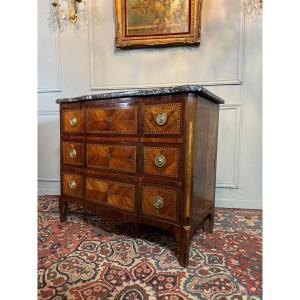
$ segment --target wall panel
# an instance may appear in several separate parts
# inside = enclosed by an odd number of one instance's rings
[[[219,0],[203,1],[202,40],[200,47],[183,47],[159,49],[120,50],[114,49],[114,30],[113,1],[89,1],[89,10],[86,23],[83,19],[76,27],[69,26],[59,35],[57,31],[53,33],[49,21],[50,1],[39,1],[39,79],[38,112],[39,147],[38,152],[38,186],[40,194],[59,194],[59,120],[58,107],[55,103],[55,98],[95,93],[99,90],[120,89],[145,86],[203,83],[210,90],[225,99],[226,103],[220,110],[219,147],[218,152],[216,202],[216,206],[259,208],[262,202],[261,181],[261,60],[261,20],[244,17],[239,0]]]
[[[51,8],[48,1],[39,1],[38,6],[39,4],[38,23],[38,86],[38,90],[40,93],[59,92],[61,89],[60,62],[60,41],[59,32],[54,31],[49,20],[50,12]]]
[[[92,90],[118,88],[154,86],[168,86],[174,84],[201,84],[205,85],[240,84],[242,79],[244,28],[240,1],[232,0],[203,1],[202,38],[201,47],[180,47],[140,50],[120,50],[114,48],[114,21],[112,17],[113,7],[113,1],[109,1],[105,6],[101,1],[90,1],[90,38],[91,86]],[[173,71],[176,66],[176,72]]]

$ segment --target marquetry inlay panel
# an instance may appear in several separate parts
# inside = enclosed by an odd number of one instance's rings
[[[87,166],[97,168],[109,170],[120,171],[135,173],[136,171],[136,146],[115,145],[109,144],[87,144]]]
[[[82,190],[83,186],[82,181],[82,177],[81,175],[65,173],[63,175],[63,194],[76,197],[82,197]]]
[[[177,220],[177,208],[178,190],[153,186],[144,185],[142,188],[142,212],[143,214],[175,221]],[[163,205],[160,209],[155,207],[155,200],[158,196],[163,200]]]
[[[78,109],[73,109],[75,110],[64,110],[62,114],[62,122],[63,122],[62,126],[63,132],[70,133],[79,133],[83,132],[83,125],[82,110]]]
[[[90,178],[86,178],[86,199],[90,201],[96,202],[123,209],[131,211],[134,211],[135,203],[135,184],[130,184],[113,181],[98,179]]]
[[[116,134],[137,134],[137,106],[131,106],[129,107],[120,107],[86,108],[86,129],[87,133],[93,133]]]
[[[144,120],[144,134],[181,134],[181,120],[182,108],[181,110],[182,104],[180,103],[169,103],[165,104],[157,104],[145,105]],[[163,125],[159,125],[157,121],[157,116],[160,114],[164,114],[167,119]]]
[[[74,165],[82,166],[84,162],[84,147],[83,143],[63,142],[63,164],[67,164]]]
[[[143,147],[143,172],[146,174],[159,175],[164,176],[179,177],[178,170],[180,151],[178,148],[160,147]],[[165,164],[161,167],[157,166],[155,162],[158,156],[163,156],[165,159]]]

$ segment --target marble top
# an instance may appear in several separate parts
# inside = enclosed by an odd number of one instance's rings
[[[159,95],[164,95],[180,93],[194,93],[203,97],[209,100],[218,104],[223,104],[224,100],[214,94],[203,87],[199,85],[185,85],[181,86],[165,87],[132,89],[98,93],[96,94],[86,95],[70,98],[61,98],[56,100],[56,103],[65,103],[82,101],[97,100],[113,98],[130,97],[144,96]]]

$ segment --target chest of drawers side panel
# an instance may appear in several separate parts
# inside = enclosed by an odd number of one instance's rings
[[[185,105],[184,128],[184,184],[182,198],[183,208],[180,210],[183,212],[181,217],[183,225],[190,225],[191,213],[193,197],[193,192],[192,194],[193,186],[193,158],[194,150],[195,128],[196,108],[197,100],[195,94],[188,94],[185,100]]]
[[[195,132],[193,155],[193,189],[192,187],[193,198],[191,210],[192,212],[192,224],[197,227],[208,215],[213,216],[213,211],[215,203],[216,166],[217,152],[218,129],[219,111],[219,105],[199,97],[197,100],[196,109]]]

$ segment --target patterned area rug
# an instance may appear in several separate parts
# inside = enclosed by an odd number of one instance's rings
[[[38,222],[38,289],[39,299],[68,299],[81,300],[115,299],[132,300],[157,299],[176,300],[183,299],[248,300],[262,299],[262,218],[260,210],[225,209],[216,209],[214,234],[208,236],[199,229],[194,235],[190,249],[190,260],[188,268],[181,268],[176,260],[177,246],[174,236],[161,230],[144,225],[137,226],[133,224],[119,225],[109,224],[94,215],[83,210],[76,206],[70,206],[70,211],[67,222],[60,224],[58,209],[58,196],[41,196],[38,202],[39,217]]]

